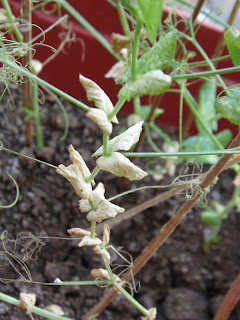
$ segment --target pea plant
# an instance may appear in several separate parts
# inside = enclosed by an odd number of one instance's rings
[[[171,234],[191,208],[197,203],[205,206],[202,216],[202,221],[210,227],[205,238],[205,247],[219,240],[218,233],[222,220],[226,218],[233,207],[239,205],[239,156],[240,138],[239,133],[231,143],[232,136],[231,131],[226,129],[217,133],[219,119],[224,118],[229,120],[232,124],[239,125],[239,96],[238,85],[228,88],[220,75],[240,71],[239,44],[239,31],[225,24],[224,40],[230,55],[210,58],[196,39],[196,34],[201,26],[195,22],[200,7],[196,7],[190,19],[177,19],[174,12],[175,1],[169,3],[173,8],[169,10],[168,17],[163,21],[163,1],[145,0],[109,0],[118,12],[124,34],[112,34],[112,46],[65,0],[45,1],[33,1],[32,10],[43,8],[50,2],[55,2],[60,13],[62,7],[88,30],[118,61],[106,75],[122,86],[118,93],[118,100],[114,107],[108,96],[97,83],[81,74],[79,76],[79,85],[85,89],[87,99],[94,104],[92,108],[38,77],[39,70],[32,58],[25,65],[20,58],[37,49],[36,41],[57,25],[66,20],[66,16],[60,17],[56,23],[25,43],[21,31],[26,22],[13,17],[9,4],[6,0],[2,0],[4,19],[1,27],[3,31],[0,35],[0,61],[2,65],[0,69],[1,80],[9,94],[13,84],[19,86],[29,82],[32,86],[33,109],[25,110],[28,119],[33,118],[35,122],[38,149],[44,145],[40,128],[39,95],[43,94],[40,88],[54,97],[64,114],[67,123],[66,112],[58,96],[62,97],[86,112],[86,116],[94,122],[102,132],[102,146],[91,155],[96,159],[96,167],[91,172],[82,156],[71,143],[68,149],[71,164],[67,166],[63,164],[55,165],[31,158],[45,165],[69,181],[79,198],[79,210],[85,215],[89,225],[88,231],[77,226],[67,230],[68,234],[73,235],[79,240],[78,247],[88,247],[101,258],[103,267],[88,271],[94,277],[93,281],[71,282],[72,285],[109,285],[113,287],[88,314],[85,319],[92,319],[104,309],[118,292],[125,297],[141,314],[141,319],[158,319],[156,306],[147,309],[134,298],[126,289],[129,283]],[[211,164],[210,170],[188,173],[184,166],[179,176],[168,186],[172,189],[159,197],[158,202],[185,190],[186,200],[137,258],[132,262],[121,254],[110,242],[110,228],[111,222],[123,216],[125,209],[105,198],[105,192],[110,186],[101,182],[95,182],[101,170],[131,181],[144,179],[149,173],[133,163],[136,157],[164,158],[168,174],[175,175],[175,163],[193,163],[196,168],[202,164]],[[162,95],[174,92],[180,95],[178,141],[174,141],[159,126],[155,119],[160,118],[163,110],[159,107]],[[206,196],[217,182],[219,173],[231,167],[236,172],[235,187],[232,197],[224,208],[219,202],[207,204]],[[0,299],[24,309],[31,318],[34,313],[50,319],[70,319],[42,309],[35,306],[36,296],[22,293],[18,300],[0,292]],[[118,114],[126,101],[133,101],[134,111],[128,119],[131,124],[127,130],[113,137],[113,126],[118,124]],[[11,259],[15,259],[25,271],[27,277],[20,273],[26,282],[33,282],[26,263],[9,252],[7,235],[4,231],[0,237],[5,251],[1,254],[11,263]],[[182,117],[184,101],[190,110],[198,132],[197,135],[185,137]],[[112,251],[127,263],[127,269],[117,275],[112,271]],[[202,83],[198,98],[194,97],[189,89],[189,82],[195,78]],[[234,66],[221,69],[216,69],[216,62],[231,58]],[[153,152],[138,152],[142,142],[145,137]],[[153,132],[165,141],[162,150],[152,139]],[[14,202],[1,208],[9,208],[17,203],[19,192],[18,186],[14,178],[10,175],[16,187],[16,198]],[[4,147],[3,141],[0,150],[24,157],[30,157]],[[142,96],[150,96],[152,103],[146,106],[142,101]],[[69,284],[57,279],[51,285],[57,286]],[[201,61],[191,61],[196,52],[202,56]],[[178,28],[179,22],[184,22],[185,32]],[[188,52],[187,43],[191,43],[195,51]],[[155,187],[160,186],[145,186],[140,189]],[[138,188],[123,193],[138,191]],[[101,226],[103,235],[98,235]],[[178,1],[190,6],[186,1]],[[202,66],[205,71],[199,71]],[[31,68],[26,68],[29,63]]]

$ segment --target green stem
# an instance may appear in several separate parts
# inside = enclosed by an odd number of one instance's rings
[[[204,129],[206,133],[209,137],[214,143],[219,150],[224,149],[222,145],[215,136],[210,130],[207,126],[204,120],[199,113],[197,109],[196,102],[194,98],[192,96],[190,92],[187,88],[185,88],[183,94],[185,100],[188,105],[189,108],[194,115],[195,117],[200,123]]]
[[[215,76],[219,74],[229,74],[235,72],[239,72],[240,70],[240,66],[237,66],[233,67],[219,69],[215,69],[214,71],[212,71],[197,72],[189,74],[173,75],[171,76],[174,81],[185,79],[193,79],[198,78],[211,76]]]
[[[133,97],[134,107],[134,114],[139,115],[137,116],[141,116],[141,110],[140,97],[135,97],[134,99]]]
[[[206,61],[196,61],[198,62],[194,62],[188,63],[188,67],[193,68],[204,67],[208,64],[207,63]],[[229,53],[228,55],[225,55],[217,58],[211,59],[212,64],[213,63],[226,59],[230,58],[230,57]]]
[[[40,118],[39,106],[38,97],[38,86],[36,82],[37,81],[33,81],[32,93],[33,95],[33,109],[35,125],[36,138],[37,142],[37,146],[38,150],[41,150],[43,146],[43,136],[41,131]]]
[[[12,208],[17,202],[19,198],[19,187],[15,179],[7,172],[8,176],[10,177],[14,184],[16,189],[16,195],[15,199],[11,204],[7,205],[0,205],[0,208],[3,209]]]
[[[104,156],[108,156],[108,145],[109,137],[104,131],[103,136],[103,154]]]
[[[56,170],[57,168],[57,166],[55,166],[49,163],[42,161],[26,155],[16,152],[10,149],[8,149],[2,146],[0,146],[0,150],[11,153],[12,154],[26,158],[32,160],[41,164],[47,165],[48,166]]]
[[[65,15],[59,19],[54,23],[48,27],[48,28],[44,30],[36,36],[30,40],[27,44],[30,45],[32,44],[37,40],[42,37],[47,33],[57,26],[57,25],[61,23],[65,20],[67,20],[68,16],[69,15]]]
[[[120,20],[124,33],[126,36],[130,36],[131,32],[129,26],[126,16],[124,9],[122,5],[121,1],[117,1],[116,5],[118,12]]]
[[[53,286],[72,286],[77,285],[81,286],[96,285],[108,285],[112,283],[108,280],[91,280],[89,281],[68,281],[58,282],[50,283],[32,282],[34,283],[38,283],[42,285]]]
[[[158,127],[155,123],[151,122],[150,121],[149,126],[150,128],[156,132],[159,136],[161,138],[169,144],[174,147],[175,147],[175,144],[174,143],[164,131]]]
[[[72,318],[64,317],[57,315],[44,309],[37,307],[33,307],[32,313],[38,314],[39,315],[48,319],[55,320],[73,320]],[[5,294],[0,292],[0,300],[1,300],[16,306],[19,307],[20,303],[20,301],[19,300]]]
[[[182,133],[183,121],[183,102],[184,94],[185,82],[183,81],[181,81],[180,86],[181,90],[180,93],[180,97],[179,114],[179,145],[180,153],[182,150],[182,143],[183,137]]]
[[[56,2],[63,6],[64,9],[73,17],[87,30],[91,33],[102,46],[118,60],[122,60],[121,59],[118,55],[114,53],[110,44],[91,24],[76,10],[66,1],[64,0],[55,0],[55,2]]]
[[[92,221],[91,224],[91,234],[90,236],[93,240],[95,237],[95,233],[96,225],[96,221]]]
[[[126,157],[130,157],[128,158],[135,157],[165,157],[163,158],[169,157],[173,157],[177,156],[182,157],[196,156],[211,155],[233,154],[240,154],[240,150],[234,149],[227,149],[223,150],[219,150],[202,152],[134,152],[127,152],[121,153]]]
[[[136,80],[136,67],[139,50],[140,37],[141,33],[142,23],[141,21],[138,21],[136,26],[134,38],[133,43],[132,52],[132,56],[131,73],[131,80],[134,81]]]
[[[240,185],[236,187],[235,187],[234,191],[230,200],[225,206],[224,210],[221,213],[221,217],[222,219],[226,219],[228,216],[233,207],[237,204],[240,192]]]
[[[6,11],[9,23],[13,24],[14,23],[13,14],[10,6],[8,2],[8,0],[1,0],[3,6]],[[21,43],[22,41],[23,43],[23,37],[21,33],[17,27],[13,27],[13,30],[17,39],[17,41]]]
[[[144,315],[147,317],[149,317],[149,311],[145,308],[136,300],[116,281],[109,264],[108,263],[106,259],[102,256],[101,256],[104,263],[106,269],[109,275],[113,285],[128,301]]]
[[[13,62],[0,56],[0,62],[11,67],[21,73],[28,78],[33,81],[35,81],[41,86],[46,87],[55,93],[61,96],[65,99],[69,101],[79,107],[86,111],[90,111],[90,107],[76,99],[69,95],[63,91],[50,84],[37,76],[29,72],[29,71]]]
[[[84,180],[88,183],[90,183],[93,179],[94,181],[94,179],[100,170],[101,169],[97,166],[96,166],[89,177],[86,179]]]
[[[161,151],[152,139],[151,136],[150,132],[149,131],[149,125],[145,123],[144,126],[146,137],[146,139],[151,148],[156,152],[161,152]]]
[[[126,99],[124,98],[120,99],[119,99],[116,104],[113,111],[108,115],[108,120],[111,121],[115,115],[117,115],[120,110],[126,101]]]

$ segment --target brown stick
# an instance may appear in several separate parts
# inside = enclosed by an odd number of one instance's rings
[[[175,214],[160,230],[150,243],[141,253],[134,261],[132,269],[130,269],[123,275],[122,280],[127,282],[131,281],[132,275],[135,276],[165,241],[175,229],[185,216],[188,212],[196,203],[200,199],[200,194],[193,198],[185,202]],[[217,163],[213,166],[210,169],[203,177],[203,179],[200,185],[201,189],[203,190],[213,184],[215,180],[219,174],[223,169],[225,165],[230,159],[233,156],[229,154],[223,154],[219,159]],[[89,312],[83,319],[88,320],[92,319],[101,313],[105,309],[115,296],[117,293],[114,288],[110,288],[103,297]],[[240,132],[231,144],[230,144],[229,148],[233,148],[240,145]]]
[[[230,315],[232,310],[233,310],[240,298],[240,271],[238,275],[236,278],[229,289],[218,311],[213,320],[227,320]]]
[[[30,0],[22,0],[21,4],[22,6],[22,10],[24,19],[28,21],[29,27],[28,25],[27,31],[23,32],[23,41],[27,43],[28,42],[32,39],[32,11],[31,13],[32,5],[32,1]],[[32,86],[31,82],[26,79],[25,78],[24,89],[24,101],[23,103],[24,107],[28,108],[28,109],[32,110]],[[33,139],[32,135],[32,118],[30,118],[27,122],[26,120],[25,129],[25,134],[26,144],[29,146],[33,145],[32,144]],[[29,63],[32,57],[32,53],[30,49],[27,55],[23,56],[23,66],[25,66],[30,72],[30,65]]]

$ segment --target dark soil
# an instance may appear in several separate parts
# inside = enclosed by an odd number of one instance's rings
[[[141,282],[141,290],[135,296],[146,308],[157,307],[158,311],[157,320],[205,320],[212,319],[231,283],[239,272],[240,258],[239,244],[240,238],[239,228],[240,224],[240,217],[236,210],[232,211],[228,219],[224,221],[220,231],[221,239],[217,244],[212,244],[206,253],[203,249],[203,233],[206,228],[201,222],[200,216],[201,208],[195,206],[172,235],[134,279]],[[51,168],[1,151],[0,156],[1,161],[0,182],[0,198],[1,204],[11,203],[15,196],[15,187],[4,171],[8,171],[18,182],[20,189],[20,196],[17,205],[10,209],[1,209],[1,235],[6,229],[11,240],[24,232],[38,236],[45,233],[50,237],[69,237],[66,230],[71,227],[90,227],[84,216],[78,209],[78,198],[69,183]],[[38,152],[25,147],[24,138],[23,114],[21,112],[21,103],[17,101],[14,111],[9,109],[5,96],[0,107],[0,140],[5,147],[43,160],[55,165],[62,163],[66,165],[70,163],[67,148],[70,143],[80,152],[90,168],[94,169],[94,162],[90,155],[101,145],[101,134],[94,124],[76,107],[65,103],[70,119],[70,131],[66,141],[59,141],[64,129],[64,121],[57,105],[49,102],[42,108],[42,122],[45,144],[44,149]],[[33,254],[32,259],[26,262],[33,280],[37,282],[53,282],[56,277],[64,281],[71,281],[92,279],[89,270],[102,266],[99,256],[93,256],[91,249],[77,247],[74,241],[48,239],[40,252]],[[80,320],[93,305],[97,303],[104,293],[104,288],[70,286],[54,287],[31,283],[14,281],[6,284],[1,284],[1,291],[17,298],[20,292],[34,292],[37,296],[37,306],[45,307],[51,304],[57,304],[63,308],[65,316]],[[111,235],[111,241],[114,246],[124,248],[134,259],[185,200],[184,194],[174,197],[124,222],[113,229]],[[119,295],[98,318],[99,320],[128,319],[140,319],[140,313]],[[235,176],[231,170],[221,174],[218,184],[214,187],[207,200],[215,198],[227,203],[233,189],[232,180]],[[96,180],[105,182],[107,198],[130,188],[130,183],[119,185],[119,180],[110,174],[101,172]],[[128,209],[141,203],[162,191],[137,192],[114,202]],[[0,300],[0,320],[30,319],[23,311]],[[19,279],[20,277],[8,263],[5,256],[0,254],[0,278]],[[134,182],[131,187],[154,184],[152,177],[148,177],[142,182]],[[240,319],[240,309],[238,306],[230,315],[231,320]],[[147,160],[137,162],[144,170]],[[15,266],[26,276],[22,268],[15,261]],[[162,185],[170,182],[169,178],[164,178]],[[33,319],[44,319],[35,314]],[[18,255],[24,258],[24,252]],[[14,247],[9,244],[8,250]]]

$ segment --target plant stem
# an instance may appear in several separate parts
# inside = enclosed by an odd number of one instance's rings
[[[9,23],[14,23],[13,15],[12,11],[8,2],[8,0],[1,0],[3,6],[6,11]],[[15,26],[13,29],[14,32],[18,42],[22,42],[23,41],[23,37],[21,33],[17,27]]]
[[[108,156],[108,145],[109,137],[104,131],[103,136],[103,154],[104,156]]]
[[[118,60],[122,60],[121,59],[118,55],[114,53],[110,44],[91,24],[76,10],[66,1],[64,0],[56,0],[54,1],[58,3],[73,17],[87,30],[91,33],[102,46]]]
[[[92,221],[91,224],[91,234],[90,236],[93,240],[95,237],[95,231],[96,225],[96,221]]]
[[[68,16],[69,15],[65,15],[63,16],[54,23],[33,38],[26,44],[30,45],[33,44],[35,41],[42,37],[45,37],[43,36],[54,28],[59,24],[62,23],[62,22],[67,20]]]
[[[201,115],[199,113],[196,107],[196,102],[194,98],[192,96],[190,92],[187,88],[185,88],[183,94],[184,98],[187,103],[189,108],[194,115],[197,120],[199,121],[206,133],[216,146],[217,148],[221,150],[224,149],[220,142],[218,140],[208,127],[205,122]]]
[[[216,69],[212,71],[209,71],[197,72],[189,74],[173,75],[171,76],[174,81],[185,79],[204,78],[202,77],[214,76],[222,74],[229,74],[235,72],[239,72],[240,70],[240,66],[236,66],[234,67],[224,68],[220,69]]]
[[[138,21],[136,26],[133,43],[132,51],[132,55],[131,72],[131,80],[134,81],[136,80],[136,65],[138,56],[139,48],[140,37],[142,25],[142,22],[140,21]]]
[[[94,181],[94,179],[100,170],[101,169],[97,166],[96,166],[89,177],[86,179],[84,180],[88,183],[90,183],[93,179]]]
[[[14,184],[16,189],[16,195],[15,199],[11,204],[7,205],[1,205],[0,203],[0,208],[2,209],[6,209],[11,208],[16,204],[19,198],[19,187],[15,179],[7,172],[8,176],[10,177]]]
[[[105,258],[106,257],[101,256],[104,263],[106,269],[109,275],[113,285],[128,301],[144,315],[148,317],[149,317],[149,311],[145,308],[128,293],[120,284],[116,281],[111,269],[110,266]]]
[[[22,73],[25,76],[33,81],[35,81],[39,84],[38,85],[45,87],[44,86],[60,96],[86,111],[90,111],[90,107],[71,96],[66,93],[63,91],[50,84],[37,76],[31,73],[24,68],[16,64],[9,60],[5,59],[2,57],[0,57],[0,62],[9,66],[16,69],[17,71]]]
[[[128,22],[126,18],[126,15],[123,7],[121,1],[117,1],[116,5],[118,12],[120,20],[124,33],[126,36],[130,36],[131,31],[130,30]]]
[[[155,123],[151,122],[148,125],[151,129],[155,131],[159,136],[161,138],[166,142],[172,146],[174,147],[175,145],[174,143],[164,131],[158,127]]]
[[[12,154],[26,158],[32,160],[41,164],[47,165],[48,166],[54,169],[57,169],[57,166],[55,166],[49,163],[45,162],[41,160],[36,159],[26,155],[16,152],[10,149],[8,149],[2,146],[0,146],[0,150],[11,153]]]
[[[33,313],[37,314],[48,319],[55,320],[74,320],[74,319],[66,317],[63,317],[55,314],[44,309],[37,307],[33,307],[32,313]],[[5,294],[0,292],[0,300],[1,300],[16,306],[19,307],[20,302],[19,300]]]
[[[113,111],[108,115],[108,120],[111,121],[115,115],[117,115],[120,110],[126,101],[126,99],[122,98],[123,99],[119,99],[116,104]]]
[[[38,97],[38,86],[35,80],[33,83],[32,93],[33,95],[33,109],[35,125],[36,138],[37,144],[37,149],[40,150],[42,149],[44,143],[43,142],[43,136],[41,131],[40,118],[39,106]]]

